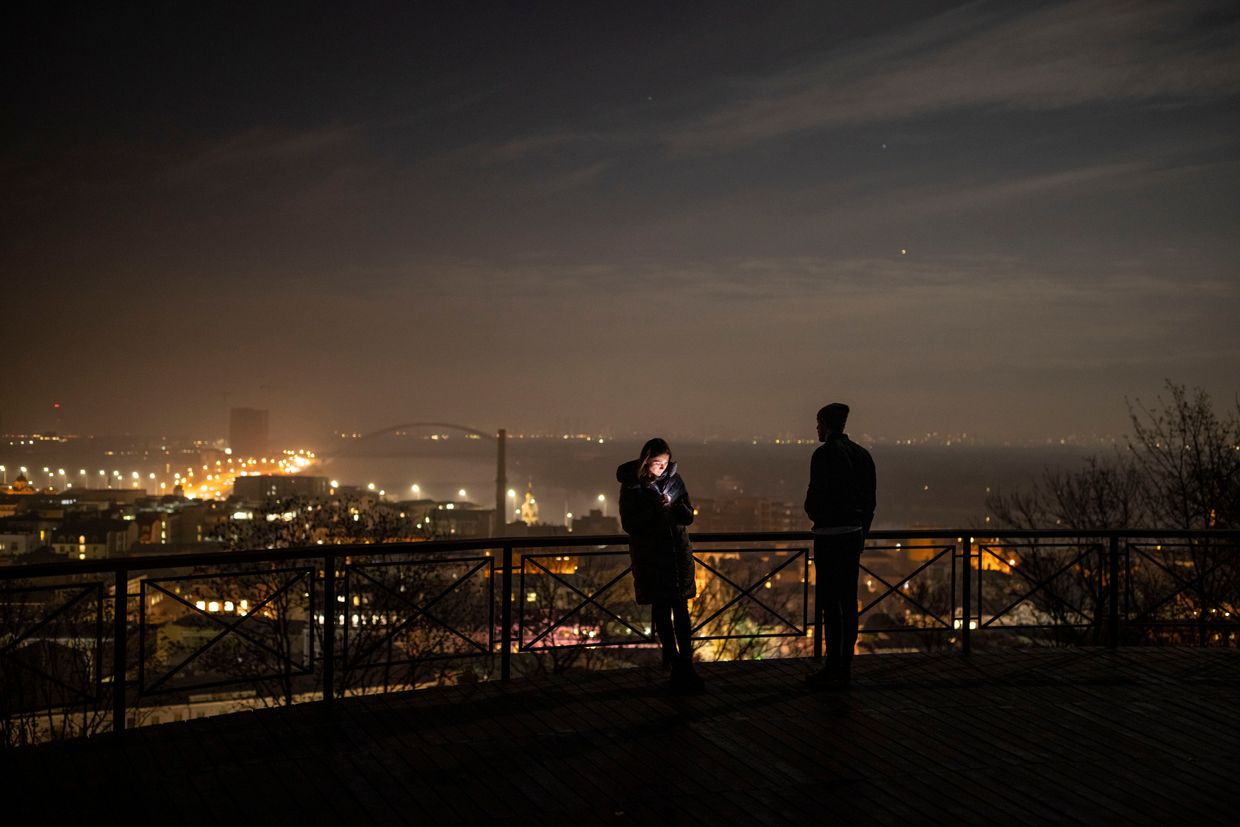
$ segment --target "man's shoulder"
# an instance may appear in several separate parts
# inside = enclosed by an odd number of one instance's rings
[[[858,455],[863,455],[868,458],[871,456],[869,450],[849,437],[845,436],[840,441],[842,446],[847,450]]]
[[[824,442],[816,447],[811,456],[811,464],[819,464],[830,460],[837,450],[830,442]]]

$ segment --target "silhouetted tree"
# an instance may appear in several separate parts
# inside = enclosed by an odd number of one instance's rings
[[[101,692],[98,702],[92,699],[96,692],[98,658],[110,658],[109,648],[97,649],[98,612],[102,610],[105,629],[110,628],[111,601],[87,578],[80,578],[80,585],[66,585],[64,577],[58,581],[61,587],[49,589],[36,581],[9,581],[0,592],[0,747],[13,747],[92,734],[110,727],[110,698]],[[102,608],[97,599],[105,597]]]
[[[1024,491],[996,492],[986,502],[998,526],[1025,529],[1055,527],[1082,529],[1081,549],[1099,540],[1086,536],[1092,530],[1129,528],[1216,529],[1240,527],[1240,405],[1220,416],[1207,392],[1167,382],[1167,401],[1160,396],[1152,407],[1138,401],[1128,404],[1132,430],[1123,449],[1108,457],[1092,456],[1077,471],[1046,471]],[[1193,625],[1198,642],[1231,639],[1210,630],[1225,617],[1235,618],[1240,571],[1235,542],[1202,538],[1193,540],[1129,545],[1128,588],[1133,614],[1146,619]],[[1030,599],[1053,619],[1063,621],[1068,606],[1089,607],[1082,615],[1093,615],[1092,638],[1097,639],[1104,605],[1104,567],[1096,564],[1101,555],[1085,554],[1068,571],[1060,571],[1061,557],[1035,549],[1034,542],[1018,544],[1021,570],[1035,579],[1055,578],[1054,587],[1042,589]],[[1178,639],[1174,632],[1160,631],[1160,639]]]

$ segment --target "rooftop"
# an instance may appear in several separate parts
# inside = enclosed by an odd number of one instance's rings
[[[133,729],[121,736],[49,744],[0,754],[0,776],[23,794],[5,803],[46,823],[73,823],[122,807],[127,820],[211,823],[510,823],[822,823],[834,820],[927,823],[1149,823],[1234,822],[1240,797],[1240,650],[1147,647],[862,656],[855,661],[853,690],[842,693],[811,693],[802,682],[812,660],[704,663],[707,693],[689,698],[669,695],[657,667],[590,672],[342,699]]]

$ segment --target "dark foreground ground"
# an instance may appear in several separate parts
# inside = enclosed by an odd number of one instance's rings
[[[38,747],[0,756],[0,783],[6,824],[404,824],[507,823],[532,824],[807,824],[814,823],[1147,824],[1240,823],[1240,651],[1142,648],[1113,651],[1079,649],[996,654],[868,656],[856,660],[854,688],[846,693],[812,693],[803,687],[809,661],[725,663],[702,666],[708,692],[684,699],[667,694],[659,670],[614,671],[343,700],[330,711],[318,703],[132,730],[126,736]]]

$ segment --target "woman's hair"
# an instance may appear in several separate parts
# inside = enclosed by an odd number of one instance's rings
[[[656,437],[647,441],[641,450],[638,474],[639,479],[644,479],[649,476],[648,469],[651,460],[655,457],[666,454],[671,461],[671,448],[664,439]]]

